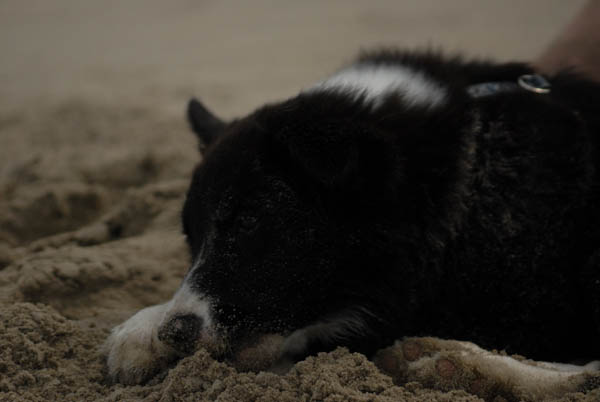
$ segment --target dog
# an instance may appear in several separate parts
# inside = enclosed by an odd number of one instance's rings
[[[190,353],[201,343],[220,356],[229,355],[261,334],[280,333],[286,336],[277,365],[284,365],[341,345],[369,356],[403,336],[427,336],[468,340],[483,346],[555,362],[600,356],[600,85],[565,71],[546,78],[538,75],[528,64],[473,61],[426,52],[384,50],[361,54],[354,62],[289,99],[262,107],[245,117],[225,123],[194,98],[188,105],[188,119],[198,138],[203,158],[194,171],[182,212],[182,223],[193,263],[171,301],[144,309],[113,330],[106,343],[108,370],[113,380],[128,384],[142,383],[174,360]]]

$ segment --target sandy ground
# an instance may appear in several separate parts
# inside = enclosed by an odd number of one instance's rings
[[[351,2],[347,1],[238,1],[146,0],[87,2],[76,0],[31,1],[5,0],[0,3],[0,271],[0,400],[265,400],[391,401],[396,400],[479,400],[474,393],[493,399],[495,394],[441,381],[435,375],[395,382],[363,357],[342,349],[300,362],[287,376],[248,372],[217,361],[201,350],[143,386],[126,387],[108,383],[99,347],[112,327],[143,307],[167,300],[178,285],[189,261],[179,227],[178,216],[190,172],[199,157],[182,116],[186,98],[196,94],[225,118],[247,113],[260,104],[289,96],[327,74],[352,57],[358,49],[382,45],[442,48],[478,56],[526,60],[534,57],[583,2],[574,0],[498,1],[460,0],[445,2],[428,0]],[[600,398],[600,391],[586,395],[571,393],[556,397],[578,400]]]

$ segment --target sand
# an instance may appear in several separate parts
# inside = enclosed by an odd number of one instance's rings
[[[445,381],[444,369],[406,374],[405,357],[392,348],[380,366],[394,369],[386,375],[363,356],[341,349],[301,361],[283,376],[262,371],[281,338],[272,335],[233,362],[217,362],[201,349],[143,385],[128,387],[108,382],[100,346],[111,328],[145,306],[167,301],[179,284],[189,262],[178,219],[191,170],[201,157],[183,119],[184,103],[191,94],[200,95],[210,107],[226,117],[246,113],[265,102],[283,98],[336,68],[359,48],[381,43],[410,46],[433,44],[478,55],[526,59],[539,50],[579,6],[580,2],[547,1],[513,2],[511,7],[494,2],[456,1],[450,6],[431,1],[356,3],[334,2],[326,6],[316,2],[230,2],[146,1],[91,3],[66,0],[28,3],[12,0],[0,4],[0,234],[0,401],[162,400],[349,401],[470,401],[499,398],[532,399],[516,389],[497,386],[480,390],[471,381]],[[567,390],[555,400],[594,400],[600,397],[592,382],[587,395]]]

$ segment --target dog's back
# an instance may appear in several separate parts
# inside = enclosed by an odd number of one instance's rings
[[[428,335],[472,340],[486,347],[503,348],[535,358],[562,360],[580,356],[598,355],[600,274],[598,251],[600,247],[600,181],[597,172],[600,165],[600,86],[565,72],[549,78],[550,88],[530,88],[519,83],[519,78],[537,80],[530,66],[519,64],[464,63],[458,59],[442,59],[435,55],[382,52],[362,56],[357,63],[316,86],[316,91],[344,93],[347,97],[358,96],[372,109],[366,124],[386,132],[382,134],[392,149],[397,146],[400,163],[387,165],[387,170],[402,171],[392,184],[388,175],[369,188],[389,189],[377,203],[373,228],[382,222],[381,229],[364,229],[393,252],[362,247],[353,258],[357,266],[345,268],[344,286],[368,288],[378,304],[397,307],[386,313],[388,318],[397,317],[397,321],[371,322],[375,338],[384,343],[402,334]],[[381,81],[393,69],[406,80],[399,100],[394,94],[388,96]],[[360,272],[365,266],[380,267],[377,280],[367,281]],[[371,345],[361,343],[350,346],[368,352]],[[372,189],[365,199],[373,198]],[[394,159],[380,153],[382,159]]]

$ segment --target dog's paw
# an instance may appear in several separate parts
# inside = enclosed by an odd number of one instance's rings
[[[502,397],[507,400],[545,400],[550,398],[559,397],[571,392],[585,391],[585,384],[596,377],[593,364],[586,366],[577,366],[530,361],[490,352],[468,342],[451,341],[432,338],[407,338],[402,341],[397,342],[391,347],[381,350],[373,360],[378,367],[392,377],[395,383],[402,384],[409,382],[418,382],[427,387],[446,391],[454,389],[462,389],[488,400],[492,400],[497,397]]]
[[[139,384],[145,382],[160,371],[168,367],[169,363],[177,358],[176,352],[158,339],[158,328],[164,313],[165,305],[158,305],[143,309],[126,321],[113,329],[103,348],[107,361],[108,374],[112,381],[128,385]]]

